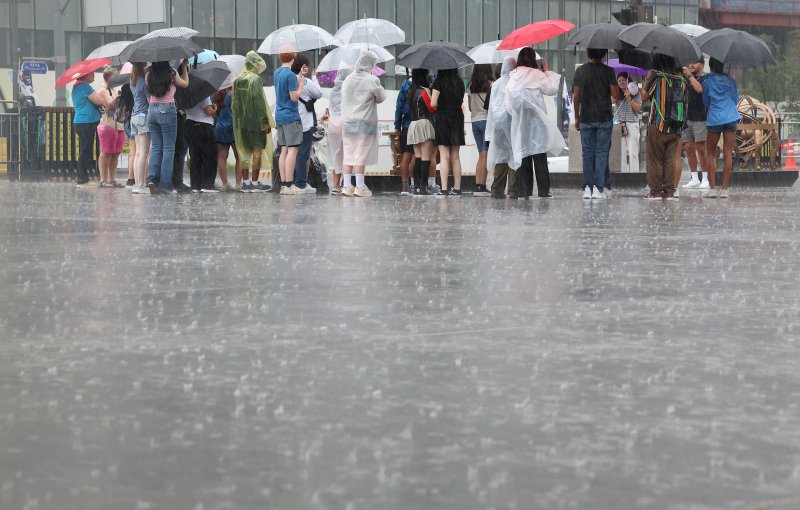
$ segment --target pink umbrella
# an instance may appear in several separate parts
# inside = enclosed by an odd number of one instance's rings
[[[337,71],[330,71],[328,72],[318,73],[317,77],[320,84],[323,85],[329,85],[334,83],[336,77]],[[375,66],[372,71],[373,76],[379,77],[385,74],[385,70],[382,69],[382,68]]]

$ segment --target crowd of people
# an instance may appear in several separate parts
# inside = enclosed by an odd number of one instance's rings
[[[128,186],[133,193],[168,194],[184,191],[216,193],[222,191],[271,191],[264,169],[272,170],[274,145],[280,194],[298,195],[318,192],[307,180],[316,126],[326,125],[329,167],[333,170],[333,194],[357,198],[373,195],[365,183],[365,168],[378,163],[378,106],[388,95],[372,71],[379,59],[373,51],[362,50],[353,66],[340,66],[329,96],[329,108],[318,119],[315,102],[324,96],[315,72],[306,57],[284,46],[278,54],[280,65],[274,72],[275,105],[268,104],[261,76],[267,66],[261,56],[251,51],[245,57],[244,70],[224,89],[183,110],[176,107],[176,91],[189,86],[188,60],[173,68],[169,62],[134,63],[129,81],[115,94],[110,84],[118,71],[110,66],[103,71],[104,88],[93,89],[94,72],[78,79],[72,91],[75,131],[80,141],[78,188]],[[395,128],[400,144],[401,195],[448,197],[461,195],[462,168],[460,150],[465,144],[465,108],[470,111],[472,131],[478,153],[474,197],[531,198],[535,185],[539,198],[552,198],[547,155],[558,155],[566,144],[558,126],[547,112],[545,97],[558,94],[561,78],[528,46],[516,58],[505,57],[497,77],[492,65],[475,65],[466,86],[456,69],[438,70],[432,79],[428,69],[413,69],[399,90],[395,112]],[[616,74],[604,62],[605,50],[588,49],[588,62],[577,69],[572,85],[575,129],[580,132],[584,184],[581,192],[584,199],[606,199],[611,185],[609,157],[614,122],[620,123],[622,172],[639,172],[640,125],[645,101],[651,102],[646,128],[648,200],[676,200],[681,175],[682,153],[685,148],[692,178],[683,187],[704,189],[703,197],[728,198],[735,135],[740,119],[736,84],[716,59],[709,60],[710,74],[704,75],[703,59],[681,68],[669,55],[653,55],[652,66],[641,87],[625,72]],[[129,180],[125,186],[115,180],[115,173],[126,139],[129,144]],[[100,146],[98,185],[89,181],[95,138]],[[723,145],[723,182],[719,190],[714,179],[720,137]],[[189,152],[190,187],[183,184],[183,162]],[[233,148],[235,184],[229,182],[227,161]],[[493,171],[491,190],[486,187],[489,170]]]

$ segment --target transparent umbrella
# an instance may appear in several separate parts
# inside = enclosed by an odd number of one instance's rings
[[[219,60],[226,63],[231,73],[222,85],[220,89],[231,87],[236,77],[243,71],[245,63],[245,57],[241,55],[232,54],[234,55],[223,55],[219,57]]]
[[[503,41],[497,40],[482,44],[473,48],[467,52],[467,55],[474,60],[475,64],[495,64],[502,63],[504,58],[508,56],[516,58],[521,50],[523,48],[519,48],[512,50],[497,50],[497,46]],[[537,53],[535,58],[539,59],[542,57]]]
[[[86,57],[87,59],[104,58],[112,58],[117,56],[129,45],[134,41],[115,41],[96,48]]]
[[[406,38],[405,33],[402,29],[393,23],[383,19],[369,18],[366,18],[346,23],[336,32],[335,37],[344,44],[361,43],[380,46],[384,47],[404,43]]]
[[[374,44],[354,43],[333,49],[325,56],[317,67],[317,71],[321,73],[323,72],[336,71],[343,65],[354,67],[359,55],[362,50],[369,50],[375,53],[378,57],[378,63],[386,62],[394,59],[394,57],[389,51],[382,47]]]
[[[283,27],[269,34],[259,47],[256,52],[266,54],[278,54],[285,50],[300,52],[305,51],[318,49],[331,46],[341,46],[342,43],[327,31],[317,26],[302,24],[295,24]]]
[[[694,38],[704,34],[710,30],[699,25],[689,24],[674,24],[669,27],[687,35]]]

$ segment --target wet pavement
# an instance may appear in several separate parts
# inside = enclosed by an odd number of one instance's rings
[[[604,202],[581,201],[577,192],[557,189],[555,201],[508,202],[485,199],[410,199],[387,194],[365,199],[246,194],[139,196],[120,190],[77,191],[72,185],[0,182],[0,336],[0,508],[6,510],[453,509],[662,509],[799,508],[800,497],[800,200],[798,190],[737,190],[729,201],[683,197],[679,203],[647,203],[633,192]]]

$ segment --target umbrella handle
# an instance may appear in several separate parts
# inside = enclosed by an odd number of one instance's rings
[[[193,54],[194,60],[193,69],[197,70],[198,60],[198,54],[196,53]]]

